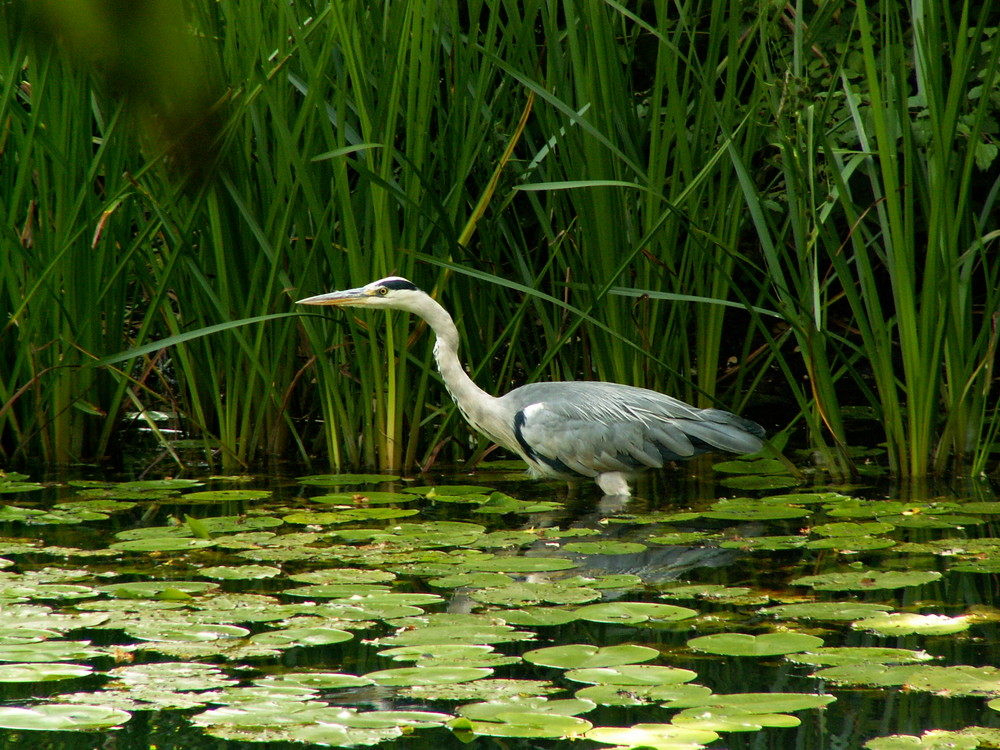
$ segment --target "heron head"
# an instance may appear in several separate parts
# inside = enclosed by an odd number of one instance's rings
[[[407,310],[416,298],[427,296],[414,284],[403,277],[391,276],[370,283],[362,287],[318,295],[299,300],[296,304],[342,306],[360,306],[376,308],[386,308]]]

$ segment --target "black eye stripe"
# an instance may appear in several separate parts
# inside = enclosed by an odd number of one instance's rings
[[[384,281],[380,285],[382,288],[392,290],[410,290],[414,291],[418,290],[418,287],[410,281],[403,279],[393,279]]]

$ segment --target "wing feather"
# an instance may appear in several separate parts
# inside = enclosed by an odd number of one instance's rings
[[[560,382],[533,384],[519,388],[502,397],[504,409],[513,414],[515,445],[509,446],[520,452],[540,473],[559,476],[576,474],[590,477],[609,472],[633,473],[663,466],[666,462],[686,458],[715,449],[739,453],[754,452],[762,447],[763,429],[755,423],[724,411],[698,409],[671,397],[650,390],[600,382]]]

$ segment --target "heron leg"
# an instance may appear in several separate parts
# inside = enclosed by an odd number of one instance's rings
[[[625,474],[621,472],[607,472],[599,474],[596,478],[596,482],[605,495],[618,496],[628,496],[631,494],[627,479]]]

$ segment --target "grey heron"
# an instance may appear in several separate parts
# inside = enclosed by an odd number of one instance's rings
[[[365,307],[401,310],[421,316],[435,333],[434,355],[446,389],[469,424],[495,442],[523,458],[534,476],[568,479],[593,478],[606,495],[630,495],[628,480],[646,471],[716,449],[739,454],[758,452],[763,446],[764,429],[756,423],[723,410],[697,408],[675,398],[648,389],[597,381],[546,382],[523,385],[498,398],[477,387],[458,359],[459,334],[451,315],[435,300],[407,279],[391,276],[357,288],[317,295],[300,300],[297,304]]]

